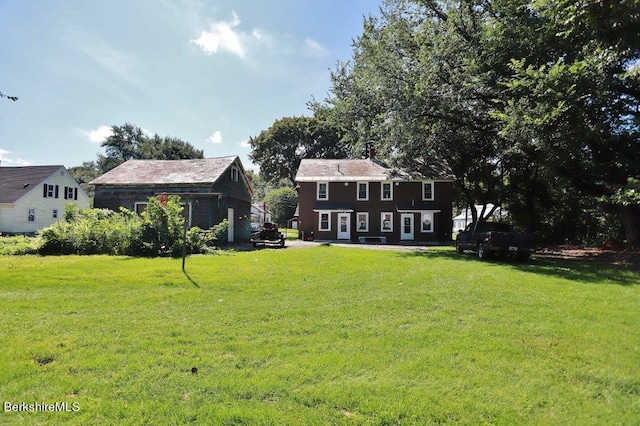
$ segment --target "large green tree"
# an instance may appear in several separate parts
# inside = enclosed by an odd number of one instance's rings
[[[167,136],[163,138],[156,134],[152,137],[147,136],[141,128],[129,123],[119,126],[111,126],[112,134],[106,138],[101,145],[105,150],[105,154],[98,154],[97,168],[102,174],[131,159],[154,159],[169,160],[199,158],[203,158],[203,151],[195,148],[190,144],[177,138]]]
[[[297,207],[298,199],[298,194],[292,187],[282,187],[271,191],[266,195],[264,200],[268,207],[270,213],[274,222],[282,225],[287,223],[287,221],[293,217]]]
[[[260,133],[256,138],[251,137],[249,143],[252,149],[249,158],[260,167],[260,177],[268,182],[274,183],[286,178],[293,186],[300,161],[304,158],[347,158],[351,152],[348,146],[341,142],[341,134],[337,127],[332,123],[316,117],[285,117],[275,121],[273,125]]]
[[[439,159],[447,160],[456,176],[460,204],[491,202],[512,209],[523,226],[553,234],[599,196],[611,196],[633,176],[639,176],[638,119],[638,81],[639,5],[638,1],[602,2],[555,0],[441,0],[386,0],[378,17],[365,18],[363,34],[354,41],[353,59],[339,65],[332,75],[332,96],[323,103],[313,103],[315,111],[329,111],[328,116],[346,132],[344,140],[359,146],[372,139],[378,143],[378,151],[400,166],[418,170]],[[623,208],[637,211],[637,205]]]

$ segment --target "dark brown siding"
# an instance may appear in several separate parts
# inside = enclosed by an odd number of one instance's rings
[[[452,182],[434,182],[434,201],[422,201],[422,182],[392,182],[393,188],[393,201],[381,200],[381,182],[369,182],[369,201],[357,201],[357,181],[346,182],[330,182],[329,187],[329,203],[338,203],[352,208],[351,219],[351,241],[357,241],[358,237],[375,236],[385,236],[390,243],[401,242],[401,215],[405,208],[414,216],[414,241],[427,243],[446,242],[451,242],[452,214]],[[319,213],[313,211],[316,201],[316,182],[301,182],[299,186],[299,230],[307,236],[313,231],[315,239],[324,240],[337,240],[337,211],[331,213],[331,231],[318,231]],[[441,210],[433,215],[433,233],[421,233],[421,219],[420,210]],[[357,212],[369,212],[369,232],[357,232]],[[381,232],[381,215],[384,211],[393,213],[393,232]],[[403,207],[398,212],[398,206]]]

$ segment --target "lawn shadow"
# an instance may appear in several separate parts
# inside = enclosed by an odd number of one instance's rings
[[[183,270],[183,272],[185,276],[195,287],[200,288],[200,287],[196,281],[190,276],[186,270]]]
[[[605,253],[589,256],[576,256],[570,257],[566,256],[543,254],[534,254],[528,261],[520,261],[506,257],[494,257],[487,260],[480,260],[475,253],[469,251],[459,255],[453,248],[449,250],[427,250],[419,252],[411,252],[401,253],[402,256],[417,256],[426,258],[455,260],[461,262],[474,262],[500,265],[522,271],[562,278],[574,281],[580,281],[588,283],[601,284],[607,283],[627,286],[640,284],[640,253],[619,254]]]

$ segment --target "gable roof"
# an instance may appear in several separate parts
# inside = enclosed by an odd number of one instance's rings
[[[153,185],[192,184],[214,184],[220,177],[237,159],[240,166],[242,166],[237,156],[222,157],[201,159],[169,160],[129,160],[104,174],[90,183],[96,185],[134,185],[138,184]]]
[[[390,180],[395,181],[418,180],[424,179],[449,181],[456,180],[446,163],[422,168],[426,171],[409,173],[408,171],[396,168],[391,168],[376,160],[366,159],[302,159],[295,180],[299,182],[330,181],[377,181]]]
[[[0,167],[0,203],[14,203],[36,187],[59,170],[65,166],[60,165],[50,165],[46,166],[33,166],[11,167]]]

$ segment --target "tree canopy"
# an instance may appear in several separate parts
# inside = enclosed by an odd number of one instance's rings
[[[104,173],[131,159],[148,159],[169,160],[203,158],[203,151],[195,148],[190,144],[177,138],[167,136],[163,138],[156,134],[150,138],[138,127],[128,122],[121,126],[112,126],[112,134],[106,138],[101,145],[105,150],[105,154],[98,154],[97,165],[99,172]]]
[[[331,123],[316,117],[285,117],[275,121],[269,129],[263,131],[255,138],[251,137],[249,143],[252,149],[249,158],[260,167],[260,175],[265,181],[274,183],[286,178],[293,186],[299,164],[303,158],[347,158],[350,152],[349,146],[341,143],[341,136],[337,127]]]
[[[399,166],[416,169],[429,162],[445,159],[457,177],[456,186],[459,206],[490,203],[507,207],[522,226],[558,237],[572,238],[597,210],[601,218],[615,202],[597,202],[620,192],[631,178],[640,178],[640,25],[640,5],[637,1],[599,2],[560,0],[519,0],[506,2],[495,0],[386,0],[379,16],[365,18],[362,35],[355,40],[353,57],[333,70],[331,97],[311,105],[344,132],[343,140],[357,148],[374,139],[378,153]],[[640,220],[638,203],[621,206],[631,211],[622,216],[630,245],[638,245],[637,224]]]

